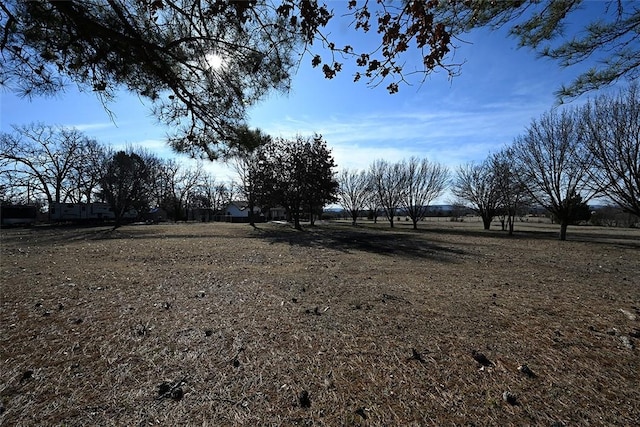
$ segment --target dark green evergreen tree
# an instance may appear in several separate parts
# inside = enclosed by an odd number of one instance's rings
[[[134,209],[139,213],[143,212],[148,209],[149,205],[150,176],[149,171],[142,157],[135,153],[128,153],[124,151],[119,151],[112,156],[106,163],[104,169],[104,174],[100,183],[103,196],[114,212],[116,227],[120,226],[126,213]]]

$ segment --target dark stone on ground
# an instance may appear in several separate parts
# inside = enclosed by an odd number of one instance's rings
[[[300,392],[299,397],[299,403],[301,407],[305,408],[309,408],[311,405],[310,396],[308,391],[304,390]]]

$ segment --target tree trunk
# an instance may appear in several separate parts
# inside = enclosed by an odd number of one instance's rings
[[[55,201],[56,203],[60,203],[61,195],[61,190],[62,184],[60,180],[59,179],[56,183],[55,194]]]
[[[413,225],[413,229],[416,230],[418,229],[417,224],[417,217],[416,219],[412,219]]]
[[[352,212],[352,226],[356,226],[357,216],[358,216],[358,212]]]
[[[560,236],[560,240],[562,241],[566,240],[566,237],[568,225],[568,221],[563,221],[565,220],[561,221]]]
[[[115,230],[120,227],[121,227],[122,223],[122,213],[119,211],[114,210],[115,215],[114,224],[113,230]]]
[[[294,228],[298,230],[302,229],[300,222],[300,208],[301,207],[297,206],[293,208],[292,208],[290,212],[290,216],[294,223]]]
[[[249,212],[248,217],[249,215],[249,225],[255,228],[254,211],[254,203],[252,198],[250,195],[248,202],[248,206]]]
[[[508,233],[511,237],[512,234],[513,236],[515,216],[511,217],[509,217],[508,224]]]
[[[484,230],[489,230],[492,221],[492,217],[482,216],[483,226],[484,226]]]
[[[315,224],[314,216],[314,212],[313,205],[310,205],[309,214],[309,216],[310,226],[314,226]]]

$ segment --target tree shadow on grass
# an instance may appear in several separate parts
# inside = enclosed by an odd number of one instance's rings
[[[523,240],[556,241],[560,242],[559,236],[560,230],[559,224],[557,228],[525,229],[517,227],[511,235],[505,230],[493,227],[489,230],[485,230],[480,227],[476,229],[434,226],[427,224],[415,230],[407,227],[398,227],[399,231],[404,229],[408,233],[423,234],[427,238],[446,235],[464,237],[474,237],[512,241]],[[640,249],[640,234],[634,229],[614,228],[595,230],[587,226],[570,226],[567,235],[567,242],[578,242],[599,245],[611,245],[622,248],[633,248]]]
[[[636,233],[629,232],[625,234],[623,231],[617,232],[604,232],[600,233],[596,232],[571,232],[571,229],[567,235],[567,240],[572,241],[585,243],[606,244],[612,245],[624,249],[640,249],[640,236]]]
[[[454,228],[435,228],[426,227],[416,230],[412,230],[412,232],[419,233],[437,235],[465,236],[472,237],[491,238],[508,240],[529,239],[554,240],[558,240],[559,231],[554,231],[542,230],[538,231],[526,230],[520,230],[516,229],[513,234],[509,235],[507,231],[505,231],[493,228],[489,230],[479,229],[474,229],[462,228],[458,229]]]
[[[14,240],[19,241],[26,237],[32,239],[40,245],[58,245],[71,242],[87,240],[91,241],[96,240],[123,239],[139,238],[157,233],[153,229],[146,230],[142,227],[136,226],[135,234],[128,231],[125,227],[121,227],[114,229],[113,224],[103,224],[99,225],[91,224],[56,224],[50,225],[49,224],[14,230],[12,233],[5,233],[2,240],[9,244]]]
[[[452,262],[467,253],[463,250],[434,243],[429,241],[421,234],[387,230],[370,229],[357,227],[324,226],[308,228],[302,231],[286,227],[258,227],[251,237],[266,240],[273,244],[285,244],[302,247],[331,249],[347,253],[362,251],[385,256],[435,260],[445,262]]]

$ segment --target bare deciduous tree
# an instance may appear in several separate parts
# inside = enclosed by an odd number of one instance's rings
[[[352,225],[356,225],[357,219],[366,207],[370,194],[370,181],[366,171],[359,171],[344,169],[338,174],[338,202],[351,217],[352,221]]]
[[[397,210],[402,204],[404,189],[403,173],[401,163],[397,163],[391,164],[384,160],[380,159],[373,162],[370,168],[369,173],[373,190],[377,199],[378,204],[382,209],[392,228],[394,227],[394,218]]]
[[[461,203],[469,207],[482,217],[484,230],[489,230],[492,221],[496,214],[500,202],[500,198],[495,175],[490,163],[487,159],[482,164],[468,163],[459,167],[456,172],[456,178],[454,179],[453,192],[461,201]]]
[[[587,169],[591,174],[591,178],[594,183],[607,183],[604,187],[604,193],[625,211],[640,216],[640,90],[637,84],[633,84],[627,89],[620,92],[617,97],[604,95],[587,104],[581,109],[582,115],[581,135],[591,154],[590,160],[594,161],[596,167]]]
[[[491,166],[499,199],[499,215],[501,215],[502,227],[504,231],[504,219],[506,218],[509,236],[513,234],[515,218],[524,208],[530,204],[531,200],[526,188],[523,183],[518,177],[522,174],[518,170],[513,151],[511,148],[506,148],[490,157]]]
[[[444,166],[435,162],[431,162],[425,158],[421,160],[415,157],[411,157],[406,161],[401,162],[404,188],[402,200],[402,205],[407,212],[412,221],[413,228],[417,230],[417,223],[426,215],[428,208],[432,201],[442,194],[446,188],[448,183],[449,175],[448,169]]]
[[[186,213],[187,199],[199,183],[203,172],[200,162],[196,168],[190,168],[173,160],[166,160],[161,163],[160,168],[160,173],[164,188],[166,188],[165,197],[161,205],[175,221],[186,219]]]
[[[66,193],[71,202],[78,203],[91,203],[95,197],[99,187],[99,183],[103,173],[103,168],[107,158],[107,152],[106,148],[95,140],[87,139],[85,143],[81,145],[79,156],[80,160],[74,163],[67,180]]]
[[[560,240],[566,240],[567,229],[584,204],[598,194],[599,188],[593,189],[589,171],[593,166],[590,154],[579,138],[579,116],[576,110],[567,109],[560,112],[552,111],[545,114],[539,119],[532,122],[525,134],[516,138],[513,148],[514,155],[517,160],[521,182],[525,185],[533,199],[556,217],[560,224]]]
[[[84,163],[83,152],[90,140],[83,134],[76,129],[45,125],[41,123],[34,123],[23,126],[14,126],[14,133],[0,133],[0,160],[4,165],[4,170],[12,170],[14,174],[19,175],[31,186],[31,192],[39,192],[45,196],[48,204],[63,202],[68,195],[73,189],[65,187],[74,169],[80,164]]]

